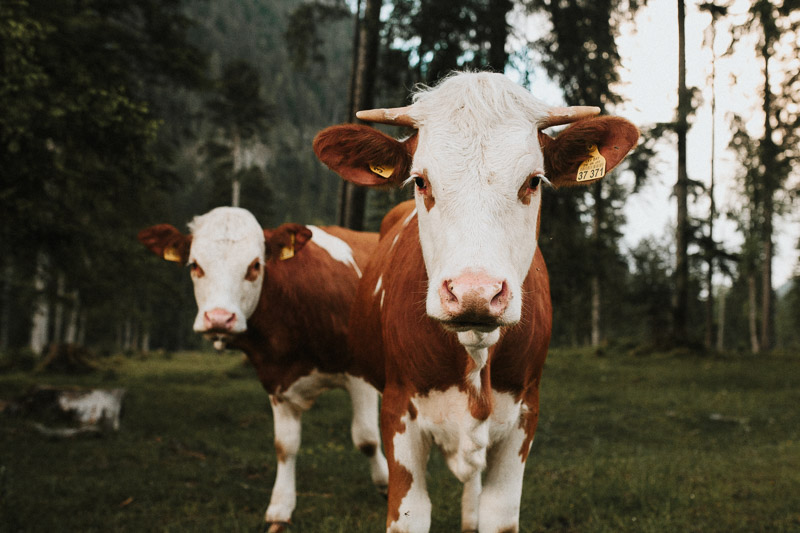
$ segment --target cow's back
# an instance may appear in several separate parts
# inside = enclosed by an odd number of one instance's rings
[[[320,228],[333,236],[343,240],[350,246],[356,265],[336,259],[312,239],[290,260],[270,260],[265,266],[265,281],[257,309],[248,321],[248,331],[231,345],[245,351],[257,370],[260,380],[267,391],[285,390],[300,377],[308,374],[314,369],[327,373],[350,372],[352,359],[347,349],[348,320],[361,273],[378,241],[377,233],[358,232],[336,227]]]

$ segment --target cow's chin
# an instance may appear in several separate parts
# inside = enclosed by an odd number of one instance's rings
[[[211,342],[217,351],[223,351],[228,345],[239,333],[233,333],[225,331],[219,331],[210,330],[202,332],[203,337]]]

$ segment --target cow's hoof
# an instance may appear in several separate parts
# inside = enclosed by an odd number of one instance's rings
[[[287,531],[290,526],[290,522],[285,522],[278,521],[274,522],[269,522],[265,523],[261,533],[282,533]]]

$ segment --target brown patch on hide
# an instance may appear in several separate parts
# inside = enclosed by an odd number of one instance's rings
[[[178,262],[185,265],[188,260],[192,239],[191,235],[184,235],[176,228],[169,224],[161,224],[142,229],[137,236],[138,240],[153,253],[162,258],[171,261]]]
[[[413,154],[416,147],[416,134],[408,140],[401,142],[371,127],[357,124],[344,124],[327,128],[318,133],[313,142],[313,149],[319,159],[344,179],[360,185],[375,187],[398,187],[408,177]],[[371,170],[370,165],[380,165],[393,168],[393,174],[388,178],[384,178]]]
[[[288,457],[288,455],[284,447],[280,441],[275,440],[274,444],[276,453],[277,461],[280,463],[285,463]]]
[[[574,123],[554,138],[539,131],[539,139],[545,159],[545,174],[556,187],[581,185],[592,183],[591,181],[580,182],[576,181],[578,167],[589,158],[589,147],[595,144],[606,161],[606,173],[611,171],[637,143],[639,135],[638,129],[627,120],[617,117],[604,116],[584,119]]]

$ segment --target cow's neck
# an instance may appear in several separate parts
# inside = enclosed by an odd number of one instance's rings
[[[481,390],[481,379],[480,375],[481,371],[486,365],[489,359],[489,348],[495,344],[499,340],[500,332],[499,328],[486,333],[475,331],[458,332],[458,341],[463,345],[473,364],[468,366],[468,370],[466,378],[468,383],[474,387],[479,393]]]

